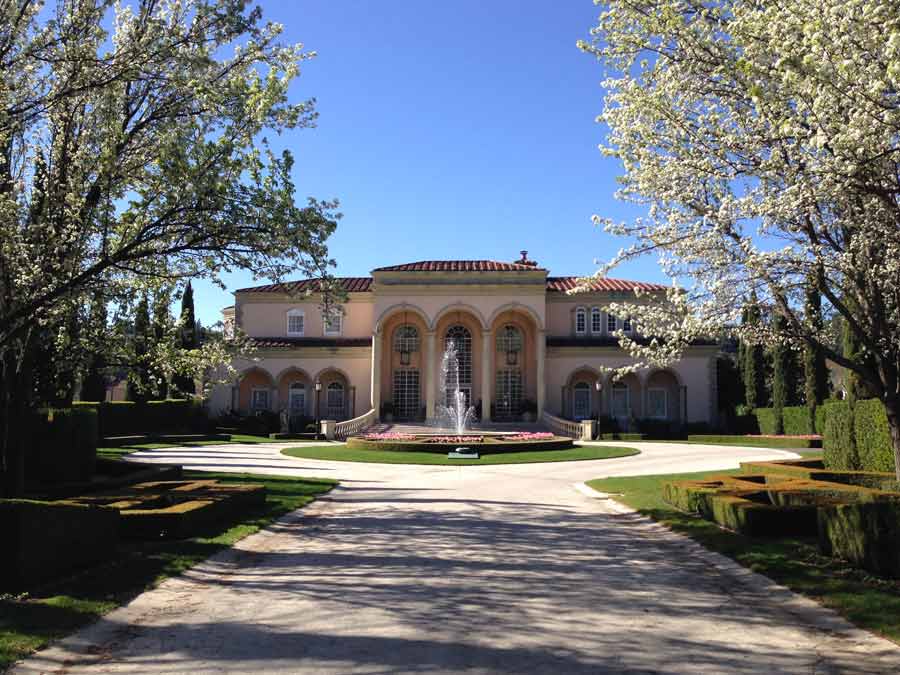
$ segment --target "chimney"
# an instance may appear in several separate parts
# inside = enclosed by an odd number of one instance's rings
[[[527,256],[528,252],[527,250],[521,250],[520,253],[521,257],[519,260],[515,261],[517,264],[524,265],[531,267],[537,267],[537,262],[533,260],[529,260]]]

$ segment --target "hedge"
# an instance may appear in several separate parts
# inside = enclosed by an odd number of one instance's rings
[[[488,435],[483,442],[479,443],[473,441],[469,443],[461,442],[455,444],[429,443],[419,440],[410,441],[394,440],[369,440],[362,437],[351,437],[347,439],[346,445],[347,449],[362,450],[371,450],[397,452],[427,452],[444,454],[456,447],[471,447],[483,455],[490,454],[500,454],[508,452],[519,452],[570,449],[574,447],[572,439],[561,437],[556,437],[547,440],[525,441],[505,441]]]
[[[843,504],[819,509],[818,522],[819,546],[823,553],[848,560],[855,565],[882,576],[900,578],[900,501],[879,501],[866,503]]]
[[[101,438],[109,436],[194,431],[198,430],[205,431],[208,424],[205,410],[201,402],[190,399],[171,399],[138,403],[128,401],[116,402],[76,402],[75,406],[81,408],[93,408],[99,413],[99,433]]]
[[[98,440],[98,421],[96,411],[82,408],[65,408],[61,409],[42,409],[35,412],[31,429],[31,450],[26,456],[26,479],[30,485],[66,482],[78,482],[90,480],[94,473]]]
[[[884,405],[877,399],[857,401],[854,413],[854,430],[860,466],[866,470],[873,471],[894,472],[895,466],[893,448]]]
[[[823,435],[823,460],[826,468],[848,471],[859,470],[861,466],[857,455],[854,449],[854,435],[851,410],[848,402],[833,402],[828,405],[828,410],[825,420],[825,429]]]
[[[772,408],[755,408],[753,413],[757,420],[760,433],[766,435],[776,435],[776,427],[774,409]]]
[[[791,449],[802,448],[813,448],[820,447],[821,441],[817,439],[801,438],[782,436],[773,436],[769,437],[732,435],[692,435],[687,436],[687,441],[714,444],[733,445],[738,444],[756,447],[785,448]]]
[[[629,433],[625,432],[621,433],[615,432],[613,433],[603,433],[598,435],[598,440],[612,440],[633,441],[642,441],[647,440],[647,435],[642,433]]]
[[[0,560],[0,585],[10,589],[20,589],[29,584],[48,579],[75,567],[108,558],[116,547],[119,523],[119,513],[116,509],[100,506],[88,506],[65,503],[12,499],[0,501],[0,530],[3,534],[4,550]]]
[[[809,412],[807,406],[785,406],[783,410],[783,426],[785,435],[809,435],[817,433],[815,429],[810,429],[809,420]],[[776,434],[775,413],[773,408],[756,408],[753,412],[758,424],[759,433],[766,435],[772,435]]]

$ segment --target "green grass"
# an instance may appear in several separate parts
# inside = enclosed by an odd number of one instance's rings
[[[488,465],[606,459],[640,454],[635,448],[611,446],[581,446],[570,449],[535,451],[510,452],[482,455],[480,459],[449,459],[445,454],[429,452],[369,450],[348,448],[344,446],[335,447],[299,447],[283,449],[282,453],[292,457],[308,459],[395,464],[450,465]]]
[[[165,579],[179,574],[212,555],[266,526],[278,517],[307,504],[336,485],[336,481],[243,474],[196,472],[185,471],[185,477],[215,478],[232,483],[259,483],[267,486],[267,498],[264,507],[241,515],[231,522],[193,538],[181,540],[138,542],[126,541],[121,543],[115,558],[85,569],[65,578],[18,595],[0,595],[0,670],[54,639],[69,633],[121,605]]]
[[[661,484],[670,480],[702,478],[709,475],[735,472],[712,472],[600,479],[587,482],[595,490],[612,494],[614,498],[678,532],[688,535],[709,549],[728,556],[744,566],[821,603],[832,608],[857,625],[900,642],[900,582],[878,578],[834,559],[819,555],[815,539],[793,538],[753,538],[726,531],[698,516],[682,513],[662,500]]]
[[[241,434],[232,434],[230,441],[207,440],[176,443],[139,443],[115,447],[105,447],[97,449],[98,457],[111,458],[118,458],[139,450],[146,450],[188,447],[198,447],[216,445],[247,444],[254,444],[278,442],[267,437]]]

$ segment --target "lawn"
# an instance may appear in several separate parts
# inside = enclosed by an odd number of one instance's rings
[[[185,471],[185,478],[214,478],[233,483],[261,483],[267,486],[267,499],[264,506],[201,536],[182,540],[140,542],[122,541],[115,559],[85,569],[73,575],[18,596],[0,595],[0,672],[12,662],[45,645],[52,639],[65,635],[94,620],[169,577],[177,575],[219,551],[266,526],[282,515],[307,504],[336,485],[336,481],[245,474],[194,472]]]
[[[265,436],[260,436],[241,434],[232,434],[230,441],[207,440],[175,443],[139,443],[117,447],[103,447],[97,449],[98,457],[111,458],[115,459],[139,450],[146,450],[189,447],[216,446],[224,445],[243,444],[280,443],[285,441],[277,441]],[[294,440],[289,441],[301,443],[305,442],[316,443],[321,441]]]
[[[881,579],[836,560],[819,554],[815,539],[789,538],[751,538],[724,530],[700,517],[680,512],[661,499],[661,484],[672,479],[698,479],[709,475],[729,472],[715,472],[600,479],[591,481],[587,484],[596,490],[614,495],[615,499],[651,517],[678,532],[688,535],[707,548],[728,556],[746,567],[834,609],[858,626],[880,634],[896,642],[900,642],[900,582]]]
[[[633,448],[612,446],[581,446],[569,449],[557,450],[511,452],[481,455],[481,459],[449,459],[445,453],[408,451],[394,451],[351,449],[344,446],[335,447],[296,447],[283,450],[283,454],[297,458],[357,462],[396,464],[445,465],[489,465],[607,459],[639,454],[638,450]]]

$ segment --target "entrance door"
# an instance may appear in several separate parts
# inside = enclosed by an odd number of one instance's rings
[[[575,385],[573,396],[573,416],[576,421],[579,421],[590,418],[591,412],[590,387],[587,383],[581,382]]]
[[[394,370],[393,387],[393,398],[394,412],[398,419],[407,420],[419,419],[420,414],[419,373],[418,369],[411,368],[407,369],[398,369]]]
[[[626,384],[618,383],[612,387],[612,414],[620,423],[624,429],[631,415],[629,390]]]
[[[496,388],[495,417],[499,420],[508,420],[516,418],[521,414],[522,402],[522,374],[518,368],[501,370],[497,371]]]

